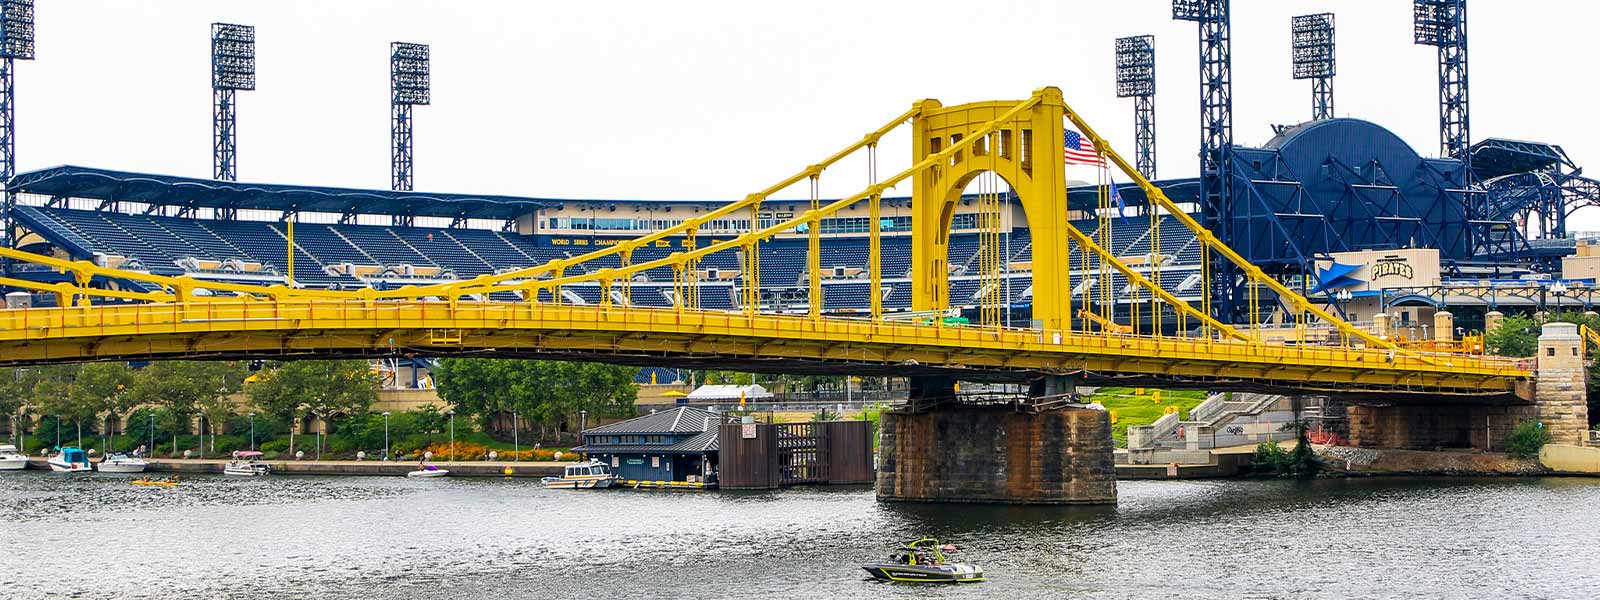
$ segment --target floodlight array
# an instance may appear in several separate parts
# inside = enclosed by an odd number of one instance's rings
[[[1310,79],[1335,76],[1334,14],[1329,13],[1297,16],[1292,18],[1292,58],[1294,79]]]
[[[391,46],[391,79],[392,103],[396,105],[428,105],[430,101],[430,57],[429,46],[425,44],[394,42]]]
[[[1145,35],[1120,38],[1116,40],[1116,57],[1117,97],[1147,97],[1155,95],[1155,67],[1153,41],[1153,35]]]
[[[255,90],[255,31],[253,26],[221,23],[212,23],[212,65],[213,69],[212,88],[219,90]]]
[[[1449,44],[1455,28],[1456,19],[1453,0],[1414,0],[1414,42],[1419,45],[1442,46]]]
[[[1176,20],[1193,21],[1197,22],[1202,20],[1205,16],[1205,10],[1208,0],[1173,0],[1173,18]]]
[[[0,0],[0,58],[35,59],[34,32],[34,0]]]

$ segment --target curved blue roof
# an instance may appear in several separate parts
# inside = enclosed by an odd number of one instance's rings
[[[469,194],[450,194],[275,184],[245,183],[121,171],[66,165],[21,173],[12,178],[10,186],[18,192],[53,196],[134,202],[197,208],[223,208],[307,211],[338,213],[346,212],[462,218],[509,219],[543,208],[560,205],[564,200]]]

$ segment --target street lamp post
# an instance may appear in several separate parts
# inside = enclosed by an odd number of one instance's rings
[[[252,412],[248,413],[250,425],[251,450],[256,452],[257,446],[256,442],[255,421],[256,413]]]
[[[519,462],[520,456],[519,421],[519,412],[514,409],[513,414],[514,458],[514,462]]]
[[[390,461],[390,417],[391,413],[385,410],[382,414],[384,418],[385,434],[385,442],[384,461]]]
[[[1558,280],[1551,285],[1549,289],[1556,297],[1557,301],[1556,320],[1560,320],[1562,309],[1562,301],[1568,290],[1567,286],[1562,282]]]
[[[452,465],[453,464],[456,452],[456,448],[454,442],[454,429],[455,411],[452,409],[447,412],[449,419],[450,456]]]
[[[154,435],[154,411],[150,409],[147,413],[147,426],[149,441],[149,453],[153,456],[155,452]]]
[[[580,445],[585,445],[584,436],[584,432],[586,429],[586,422],[587,410],[580,410],[580,428],[577,442],[578,441]],[[583,457],[587,459],[587,453],[583,453]]]

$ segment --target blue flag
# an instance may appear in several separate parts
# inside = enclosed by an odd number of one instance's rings
[[[1110,195],[1116,206],[1120,220],[1126,225],[1127,219],[1125,212],[1125,205],[1122,197],[1119,192],[1116,184],[1113,180],[1109,185],[1110,189]]]

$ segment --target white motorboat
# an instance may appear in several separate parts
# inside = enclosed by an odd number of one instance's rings
[[[63,447],[58,454],[48,459],[47,463],[53,472],[67,472],[72,473],[89,472],[93,470],[85,451],[75,447]]]
[[[548,488],[565,489],[586,489],[609,488],[618,480],[618,476],[609,472],[609,467],[604,463],[595,460],[591,460],[586,462],[573,464],[566,466],[562,477],[546,477],[542,478],[543,485]]]
[[[434,465],[427,465],[416,470],[407,473],[407,477],[412,478],[427,478],[444,477],[449,475],[449,470],[441,469]]]
[[[117,452],[109,455],[96,466],[101,473],[137,473],[144,472],[148,466],[148,462],[142,458],[133,457],[125,453]]]
[[[16,446],[7,444],[5,445],[0,445],[0,470],[18,470],[25,469],[27,465],[27,457],[19,452]]]
[[[272,471],[271,466],[261,460],[262,453],[255,451],[237,451],[233,453],[233,460],[224,466],[224,474],[235,476],[256,476],[267,475]]]

